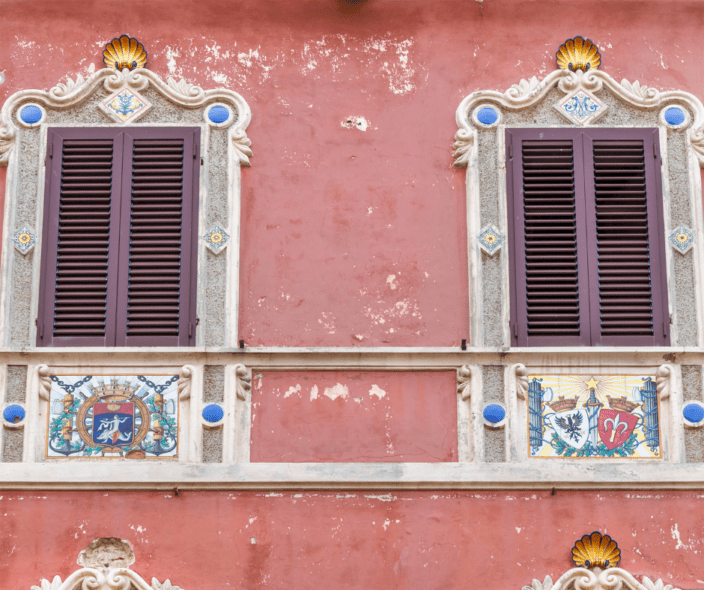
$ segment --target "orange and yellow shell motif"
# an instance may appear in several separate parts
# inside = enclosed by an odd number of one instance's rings
[[[559,49],[556,54],[558,68],[572,71],[581,70],[585,72],[591,69],[598,69],[601,63],[598,48],[590,39],[585,39],[579,36],[573,39],[567,40]]]
[[[147,60],[147,53],[142,44],[136,39],[123,34],[121,37],[114,39],[106,45],[103,55],[104,64],[109,68],[114,68],[120,71],[125,68],[131,70],[145,67]]]
[[[597,531],[593,531],[590,535],[585,535],[579,540],[575,544],[572,550],[572,559],[576,567],[581,567],[588,568],[599,567],[603,569],[616,567],[620,561],[620,551],[616,542],[612,540],[610,536],[604,535]]]

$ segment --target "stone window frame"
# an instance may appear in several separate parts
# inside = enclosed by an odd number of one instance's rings
[[[661,91],[624,80],[619,84],[607,73],[597,70],[571,72],[557,69],[540,81],[535,77],[514,85],[503,93],[489,90],[474,92],[463,99],[456,112],[457,132],[454,145],[454,167],[466,167],[468,273],[469,285],[470,349],[518,349],[510,346],[510,311],[506,296],[510,291],[507,239],[507,200],[505,134],[507,128],[547,128],[551,127],[584,128],[652,127],[660,129],[660,150],[662,159],[663,203],[666,239],[678,226],[688,226],[695,235],[694,247],[683,256],[668,245],[665,250],[671,330],[671,347],[704,346],[704,251],[701,244],[704,228],[700,168],[704,166],[704,108],[698,98],[684,91]],[[568,95],[581,90],[597,97],[607,108],[605,115],[587,125],[568,124],[555,107]],[[489,254],[481,249],[477,238],[489,227],[495,226],[503,245]],[[679,125],[668,125],[664,118],[665,109],[678,105],[685,113],[685,121]],[[479,110],[486,107],[494,108],[498,116],[492,124],[484,124],[476,117]]]
[[[104,68],[85,79],[81,76],[45,91],[32,89],[18,91],[7,99],[0,112],[0,166],[8,166],[3,233],[4,245],[0,262],[0,346],[16,349],[36,349],[36,319],[38,310],[41,242],[43,234],[44,183],[47,133],[50,127],[200,127],[202,164],[199,185],[198,228],[198,280],[197,316],[200,320],[195,346],[237,347],[238,339],[241,190],[241,166],[250,166],[251,144],[245,132],[251,120],[251,110],[244,98],[236,92],[225,88],[204,90],[183,80],[177,81],[169,76],[165,82],[153,71],[141,69],[120,71]],[[124,125],[111,120],[99,105],[104,98],[125,88],[145,95],[151,107],[139,121],[130,121]],[[23,254],[12,247],[12,236],[22,227],[30,227],[36,238],[33,252]],[[230,238],[223,252],[213,253],[203,237],[215,227],[222,227]],[[30,104],[39,108],[42,117],[35,123],[27,124],[19,118],[20,109]],[[216,105],[230,109],[231,115],[225,122],[213,122],[207,118],[207,109]],[[207,275],[220,282],[206,299]]]

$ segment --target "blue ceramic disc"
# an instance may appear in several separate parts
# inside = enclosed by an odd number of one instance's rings
[[[230,113],[228,109],[223,106],[216,105],[211,108],[208,112],[208,118],[212,123],[216,124],[220,124],[226,122],[230,116]]]
[[[671,107],[666,110],[664,116],[665,120],[668,124],[673,126],[677,126],[685,122],[685,115],[684,111],[680,108],[676,107]]]
[[[483,412],[483,416],[486,421],[495,424],[500,422],[504,419],[506,415],[506,411],[501,405],[495,404],[489,404],[484,408]]]
[[[42,112],[40,108],[36,106],[32,105],[28,105],[20,111],[20,117],[23,122],[29,125],[34,124],[38,122],[42,119]]]
[[[204,420],[210,423],[215,423],[220,421],[224,417],[224,412],[221,406],[217,404],[209,404],[203,409],[202,414]]]
[[[485,125],[493,125],[497,121],[499,117],[498,112],[494,109],[490,107],[482,107],[477,113],[477,120],[481,123]]]
[[[704,420],[704,408],[698,404],[690,403],[685,405],[683,409],[683,415],[685,419],[692,423],[698,423]]]
[[[21,406],[17,404],[13,404],[8,406],[4,409],[3,416],[4,420],[10,423],[18,423],[22,421],[25,417],[25,409]]]

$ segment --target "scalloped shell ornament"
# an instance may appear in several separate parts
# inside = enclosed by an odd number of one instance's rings
[[[585,535],[579,540],[575,544],[572,550],[572,559],[576,567],[592,568],[599,567],[603,569],[615,567],[620,563],[620,550],[616,542],[612,540],[610,536],[604,535],[597,531],[593,531],[590,535]]]
[[[106,67],[116,69],[121,71],[125,68],[131,70],[145,67],[147,62],[147,53],[142,44],[136,39],[126,35],[122,35],[107,44],[103,53],[103,60]]]
[[[601,57],[597,46],[589,39],[580,36],[567,40],[556,52],[557,64],[560,69],[573,71],[577,70],[581,70],[585,72],[591,69],[598,69],[601,63],[600,59]]]

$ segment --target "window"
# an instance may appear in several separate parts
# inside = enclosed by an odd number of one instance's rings
[[[48,132],[41,278],[37,336],[37,346],[187,346],[195,343],[196,305],[196,260],[200,128],[106,128],[50,128]]]
[[[511,344],[519,346],[600,345],[609,346],[669,345],[669,326],[658,129],[508,129],[506,133],[511,297]]]

